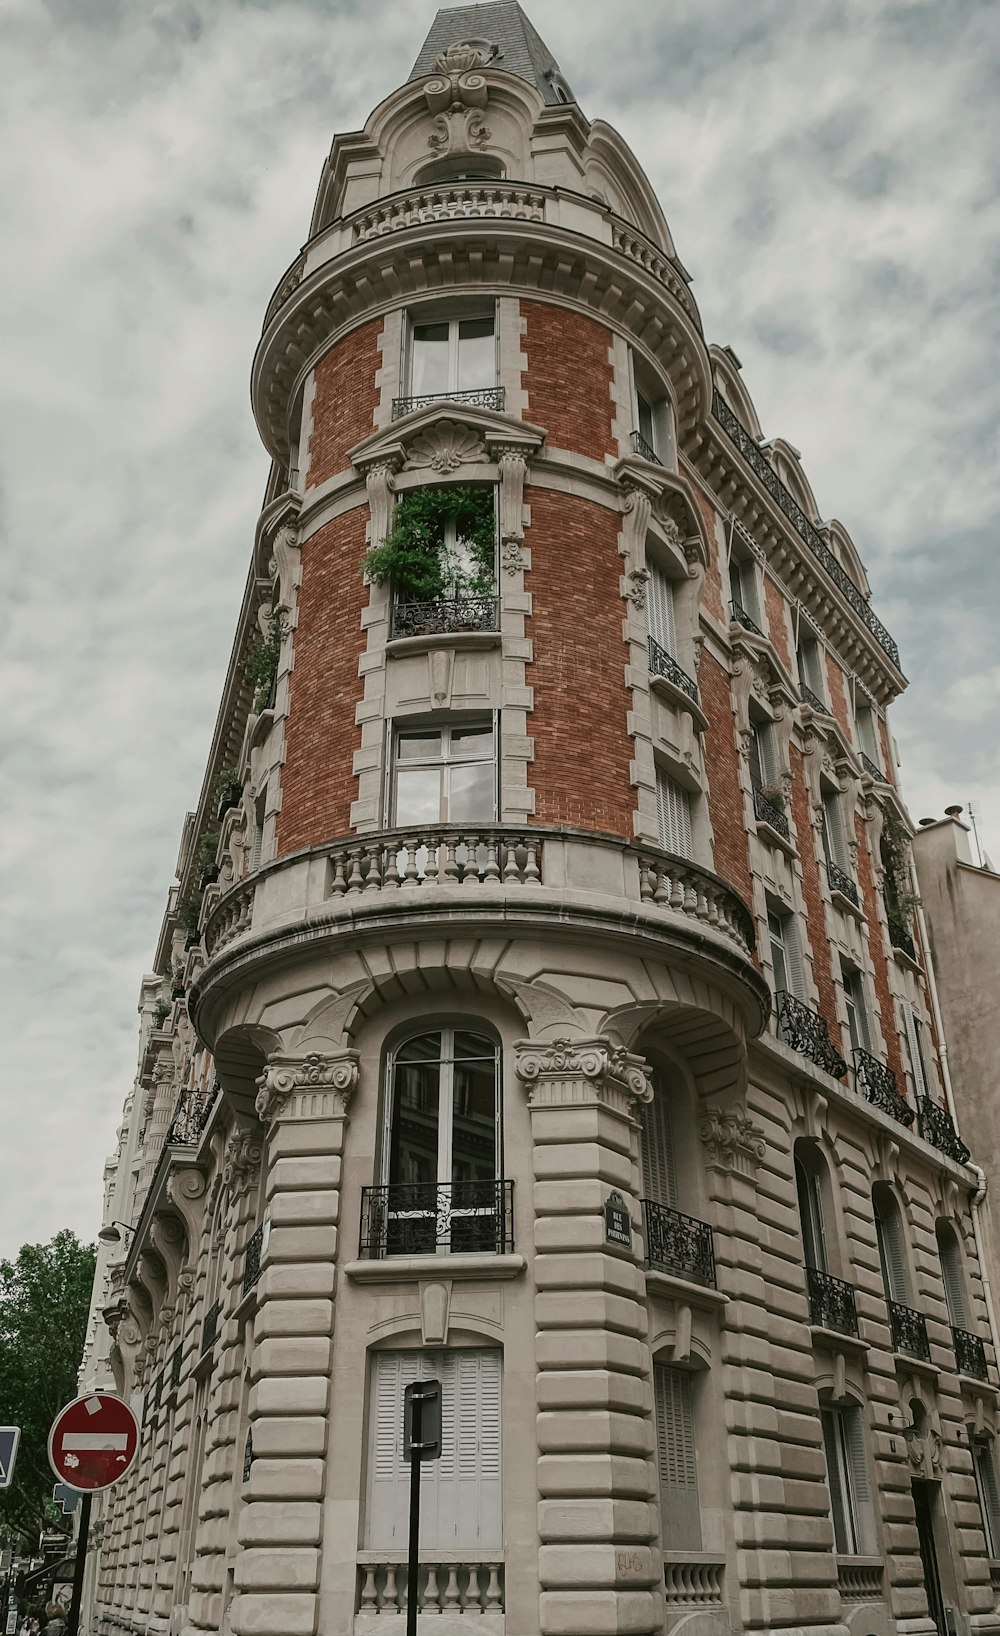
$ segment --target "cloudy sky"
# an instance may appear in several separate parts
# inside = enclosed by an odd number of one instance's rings
[[[90,1237],[99,1223],[101,1171],[135,1067],[136,999],[173,872],[182,817],[197,796],[267,470],[248,410],[248,369],[267,298],[305,236],[317,177],[333,131],[358,128],[378,100],[407,76],[434,10],[431,0],[5,0],[0,205],[6,240],[0,307],[0,534],[6,591],[0,603],[3,1073],[0,1077],[0,1256],[67,1225]],[[799,446],[822,512],[847,524],[868,563],[878,612],[898,640],[912,688],[894,713],[912,815],[939,814],[949,800],[977,802],[984,841],[1000,859],[1000,654],[997,649],[1000,371],[996,290],[1000,251],[997,0],[577,0],[537,0],[527,7],[589,115],[613,121],[634,147],[658,190],[712,339],[735,347],[765,430]]]

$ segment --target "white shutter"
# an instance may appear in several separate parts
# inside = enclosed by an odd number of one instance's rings
[[[822,1409],[821,1422],[835,1537],[835,1545],[838,1552],[851,1555],[856,1553],[857,1544],[851,1507],[847,1473],[843,1459],[839,1415],[836,1410]]]
[[[843,805],[843,795],[828,794],[823,796],[824,827],[829,859],[846,873],[850,873],[851,866]]]
[[[649,563],[649,579],[647,587],[648,628],[650,634],[660,647],[672,657],[676,657],[676,635],[673,584],[654,563]]]
[[[652,1101],[642,1106],[642,1159],[644,1196],[654,1202],[669,1208],[675,1207],[677,1194],[674,1159],[671,1104],[668,1098],[657,1088]]]
[[[952,1326],[959,1329],[968,1330],[969,1325],[962,1272],[961,1255],[958,1243],[950,1229],[942,1229],[938,1236],[938,1248],[949,1319]]]
[[[917,1032],[917,1025],[912,1005],[908,1001],[904,1001],[901,1006],[903,1017],[905,1035],[915,1094],[919,1096],[926,1096],[928,1092],[921,1052]]]
[[[888,1298],[896,1304],[909,1305],[909,1292],[905,1251],[902,1236],[901,1220],[898,1208],[894,1207],[884,1212],[876,1206],[875,1222],[884,1279]]]
[[[857,1548],[860,1554],[873,1553],[877,1547],[874,1508],[866,1453],[863,1412],[858,1406],[841,1411],[844,1426],[851,1486]]]
[[[791,913],[782,918],[782,928],[788,986],[791,993],[801,998],[805,990],[798,922]]]
[[[403,1457],[403,1396],[405,1387],[420,1377],[421,1354],[415,1351],[378,1353],[374,1355],[369,1404],[371,1422],[366,1536],[369,1548],[405,1548],[408,1528],[409,1468]]]
[[[691,858],[693,851],[691,808],[691,798],[688,792],[662,771],[658,769],[656,775],[656,788],[660,843],[664,849],[682,857]]]
[[[691,1378],[686,1372],[654,1364],[654,1385],[656,1409],[663,1545],[666,1550],[688,1549],[700,1551],[702,1543],[691,1385]]]
[[[974,1446],[973,1458],[979,1499],[983,1520],[988,1555],[995,1560],[1000,1549],[1000,1487],[997,1480],[994,1446],[992,1442],[983,1442]]]

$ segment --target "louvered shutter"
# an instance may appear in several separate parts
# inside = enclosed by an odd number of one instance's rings
[[[648,626],[650,634],[660,647],[672,656],[676,656],[676,635],[673,585],[660,569],[650,562],[647,592]]]
[[[688,1549],[700,1551],[702,1544],[700,1508],[698,1493],[691,1382],[688,1373],[654,1364],[654,1384],[656,1403],[659,1470],[663,1542],[666,1550]]]
[[[797,1193],[806,1265],[820,1271],[828,1271],[828,1266],[825,1242],[821,1190],[819,1177],[796,1158],[795,1167]]]
[[[909,1293],[905,1251],[902,1236],[901,1220],[897,1207],[884,1210],[876,1208],[875,1222],[884,1281],[888,1298],[897,1304],[909,1305]]]
[[[902,1007],[904,1030],[915,1092],[918,1097],[928,1095],[926,1080],[917,1032],[917,1025],[912,1006],[909,1002],[904,1002]]]
[[[825,1409],[820,1412],[836,1548],[841,1554],[856,1554],[857,1546],[850,1504],[847,1472],[844,1465],[839,1416],[836,1410]]]
[[[986,1537],[988,1555],[995,1560],[1000,1549],[1000,1486],[997,1479],[994,1444],[983,1442],[974,1447],[974,1462],[978,1493]]]
[[[790,992],[799,997],[803,995],[805,987],[798,925],[793,915],[789,914],[782,918],[782,929],[788,987]]]
[[[874,1508],[865,1443],[863,1411],[857,1407],[841,1410],[850,1476],[857,1550],[862,1554],[873,1553],[877,1547]]]
[[[642,1157],[644,1197],[666,1207],[675,1207],[677,1194],[674,1160],[671,1104],[668,1098],[657,1089],[651,1102],[642,1106]]]
[[[960,1248],[950,1231],[940,1231],[938,1238],[939,1255],[950,1323],[956,1328],[968,1330],[968,1318],[962,1273]]]
[[[845,827],[842,796],[833,794],[823,796],[824,834],[829,859],[846,873],[850,873],[850,858]]]
[[[658,769],[656,777],[656,787],[660,842],[664,849],[686,858],[691,858],[693,849],[690,794],[662,771]]]
[[[760,723],[753,729],[757,747],[757,755],[763,788],[776,788],[778,784],[778,769],[773,726],[769,723]]]

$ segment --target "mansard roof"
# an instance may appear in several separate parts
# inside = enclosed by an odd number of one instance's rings
[[[516,0],[494,0],[486,4],[461,6],[438,11],[410,76],[411,81],[434,73],[436,60],[451,47],[460,43],[487,44],[493,48],[489,60],[493,65],[525,80],[535,88],[547,104],[557,104],[575,100],[564,79],[554,58]]]

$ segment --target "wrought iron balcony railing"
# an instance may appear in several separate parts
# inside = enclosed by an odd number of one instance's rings
[[[864,752],[860,752],[859,759],[864,770],[875,780],[883,783],[887,782],[886,777],[876,763]]]
[[[648,640],[649,654],[649,667],[651,674],[665,678],[687,695],[695,704],[699,704],[699,694],[697,684],[682,668],[672,656],[668,653],[650,636]]]
[[[182,1373],[183,1355],[183,1346],[179,1345],[171,1355],[170,1366],[170,1381],[171,1389],[175,1390],[179,1387]]]
[[[766,823],[770,828],[783,837],[786,841],[790,841],[790,828],[788,818],[784,811],[762,788],[755,784],[753,788],[754,817],[760,822]]]
[[[974,1378],[984,1380],[988,1379],[988,1369],[984,1342],[979,1336],[952,1326],[953,1343],[958,1370],[961,1374]]]
[[[739,624],[744,628],[752,633],[762,637],[764,633],[746,610],[740,603],[733,601],[730,605],[730,616],[732,621]]]
[[[513,1181],[500,1179],[463,1181],[450,1184],[424,1183],[363,1187],[360,1238],[360,1255],[376,1260],[395,1255],[429,1255],[442,1252],[503,1254],[513,1249]]]
[[[818,694],[811,689],[806,683],[799,681],[799,693],[802,701],[815,711],[824,715],[830,715],[829,708]]]
[[[259,1280],[261,1272],[261,1264],[264,1230],[264,1223],[261,1223],[247,1243],[244,1255],[244,1269],[242,1287],[245,1296],[256,1284]]]
[[[881,1063],[867,1050],[856,1048],[853,1053],[856,1089],[870,1102],[901,1124],[908,1126],[913,1123],[915,1111],[899,1093],[895,1075],[889,1067]]]
[[[820,563],[842,595],[895,665],[899,666],[898,647],[863,595],[837,560],[762,452],[758,444],[716,391],[713,395],[713,414],[755,475]]]
[[[887,922],[892,948],[901,951],[916,964],[917,960],[917,953],[914,941],[906,924],[896,915],[890,912],[887,907]]]
[[[489,595],[392,604],[390,639],[416,636],[453,634],[469,632],[496,632],[499,628],[499,600],[496,596]]]
[[[918,1130],[924,1139],[960,1164],[968,1163],[972,1152],[961,1139],[956,1130],[948,1110],[935,1103],[927,1095],[917,1098]]]
[[[209,1089],[188,1088],[182,1091],[178,1099],[167,1135],[167,1145],[195,1146],[208,1123],[209,1117],[216,1103],[220,1088],[219,1081],[215,1080]]]
[[[653,1269],[667,1272],[711,1288],[716,1287],[716,1277],[712,1230],[708,1224],[648,1199],[642,1199],[642,1203],[647,1264]]]
[[[929,1362],[930,1358],[930,1347],[924,1314],[892,1300],[888,1302],[893,1350]]]
[[[631,431],[630,438],[633,451],[642,458],[657,465],[662,465],[660,458],[651,444],[638,429]]]
[[[837,892],[848,899],[855,907],[860,907],[858,888],[854,880],[837,864],[831,860],[827,860],[826,866],[829,884],[832,890]]]
[[[218,1299],[206,1314],[203,1326],[202,1337],[202,1352],[209,1350],[214,1344],[217,1337],[222,1309],[222,1300]]]
[[[501,386],[494,387],[401,397],[393,400],[392,419],[396,420],[416,410],[439,403],[453,402],[503,413],[505,405],[505,388]]]
[[[812,1323],[816,1326],[848,1335],[857,1336],[859,1332],[854,1288],[851,1284],[818,1269],[807,1266],[806,1273]]]
[[[807,1006],[796,996],[786,990],[778,990],[775,996],[779,1037],[794,1050],[836,1078],[842,1078],[847,1073],[847,1063],[833,1045],[825,1019]]]

